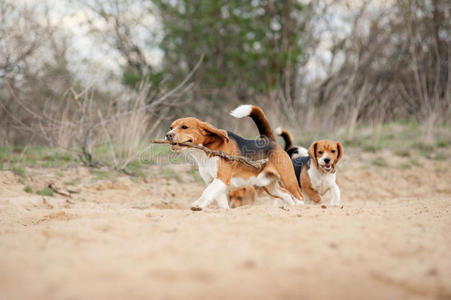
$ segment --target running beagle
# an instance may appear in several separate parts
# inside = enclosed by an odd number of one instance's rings
[[[323,196],[328,192],[330,193],[330,205],[340,205],[340,190],[337,183],[336,172],[336,165],[343,155],[343,147],[341,143],[329,140],[321,140],[315,142],[309,147],[308,154],[310,156],[298,157],[292,160],[296,175],[303,194],[316,203],[321,202]]]
[[[200,175],[208,185],[199,199],[194,202],[191,207],[192,210],[201,210],[215,200],[220,208],[228,208],[227,190],[232,187],[252,186],[253,185],[261,187],[273,198],[281,198],[290,205],[302,204],[303,197],[296,179],[292,163],[287,153],[276,143],[274,134],[264,113],[260,107],[253,105],[241,105],[231,112],[231,115],[237,118],[251,117],[255,123],[260,133],[260,139],[254,140],[247,140],[230,131],[219,129],[210,124],[191,117],[178,119],[171,124],[170,130],[166,135],[166,139],[173,142],[189,142],[202,145],[213,150],[219,150],[232,155],[240,155],[255,160],[268,157],[268,161],[263,168],[259,170],[235,161],[228,161],[217,156],[208,155],[202,150],[174,145],[171,149],[191,155],[198,164]]]

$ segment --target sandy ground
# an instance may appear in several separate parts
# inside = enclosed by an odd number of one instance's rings
[[[256,299],[332,299],[451,299],[451,172],[449,162],[418,159],[418,165],[407,168],[400,167],[404,158],[390,157],[388,166],[380,167],[369,164],[376,154],[350,153],[346,155],[339,169],[343,209],[310,204],[300,207],[278,207],[263,199],[253,206],[224,211],[212,206],[203,212],[191,212],[188,207],[201,193],[203,186],[185,171],[191,167],[185,164],[171,166],[182,177],[178,180],[149,177],[144,181],[136,182],[126,177],[111,182],[106,180],[94,181],[88,171],[81,167],[64,171],[64,177],[55,170],[28,170],[25,182],[10,172],[0,171],[0,299],[213,299]],[[37,188],[54,181],[63,186],[65,181],[73,177],[82,178],[74,188],[81,191],[70,198],[62,196],[44,197],[23,192],[25,183]]]

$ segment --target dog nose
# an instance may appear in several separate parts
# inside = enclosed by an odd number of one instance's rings
[[[329,164],[330,160],[329,158],[325,158],[324,161],[326,164]]]
[[[174,137],[174,133],[170,131],[168,132],[167,132],[165,136],[167,140],[172,141],[172,140]]]

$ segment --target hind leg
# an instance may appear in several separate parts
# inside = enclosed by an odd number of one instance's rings
[[[279,202],[280,197],[275,195],[269,191],[271,190],[267,189],[269,188],[265,186],[266,187],[262,187],[262,188],[266,193],[268,195],[273,199],[273,206],[277,206]]]
[[[299,201],[295,198],[285,189],[281,186],[279,182],[275,182],[266,187],[268,188],[269,193],[272,197],[277,199],[281,199],[287,203],[288,205],[303,204],[303,202]]]
[[[278,165],[277,164],[278,172],[280,175],[281,188],[290,193],[295,199],[297,204],[303,204],[303,196],[301,192],[297,178],[291,161],[286,153],[284,153],[279,157],[280,161]]]

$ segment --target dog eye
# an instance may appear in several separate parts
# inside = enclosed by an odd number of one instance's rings
[[[317,153],[322,154],[323,154],[323,151],[320,151]]]
[[[189,128],[185,125],[181,126],[182,129],[186,129]]]
[[[242,197],[240,196],[236,198],[240,201],[242,200]]]
[[[335,150],[330,151],[333,153],[334,153],[337,151]]]
[[[173,130],[173,127],[171,125],[170,130]]]

